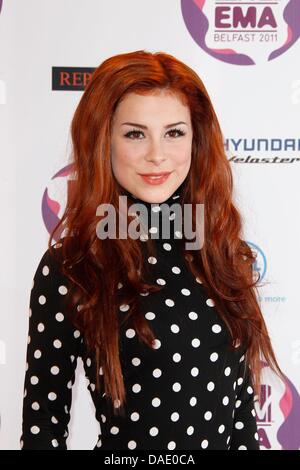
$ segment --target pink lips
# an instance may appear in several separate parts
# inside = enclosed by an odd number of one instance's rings
[[[140,174],[140,175],[146,183],[153,185],[156,185],[164,183],[167,179],[171,173],[172,172],[163,172],[161,173],[156,173]]]

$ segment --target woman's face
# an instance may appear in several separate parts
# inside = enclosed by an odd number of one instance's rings
[[[193,134],[189,106],[184,106],[178,97],[162,91],[157,94],[143,96],[135,93],[128,93],[118,105],[114,114],[111,139],[112,171],[119,184],[136,197],[150,203],[161,203],[168,199],[176,190],[184,180],[189,172],[191,161],[192,139]],[[169,176],[163,180],[144,179],[140,174],[161,173],[170,172]]]

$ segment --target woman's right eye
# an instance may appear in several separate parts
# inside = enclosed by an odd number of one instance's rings
[[[143,134],[142,131],[134,130],[132,131],[130,131],[124,135],[126,136],[124,137],[131,138],[132,135],[137,136],[139,134]]]

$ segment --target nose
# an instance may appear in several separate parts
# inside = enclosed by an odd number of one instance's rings
[[[159,165],[164,161],[166,160],[166,156],[164,154],[163,149],[161,144],[153,142],[145,158],[146,161],[154,163],[155,165]]]

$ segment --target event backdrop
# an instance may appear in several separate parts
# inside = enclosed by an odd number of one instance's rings
[[[18,449],[21,430],[21,419],[30,291],[35,270],[47,246],[49,232],[63,211],[70,178],[70,124],[73,114],[93,70],[105,59],[116,54],[143,49],[170,53],[186,63],[198,73],[210,94],[222,128],[226,150],[234,176],[236,202],[243,216],[244,237],[258,255],[255,267],[262,277],[259,299],[279,362],[286,375],[286,382],[280,382],[265,366],[264,371],[261,402],[256,407],[261,449],[300,449],[300,314],[299,305],[300,225],[299,220],[300,132],[300,0],[259,1],[161,0],[0,0],[0,42],[1,164],[1,241],[0,406],[1,424],[0,449]],[[91,449],[97,441],[98,428],[81,362],[78,367],[73,392],[72,416],[68,449]]]

